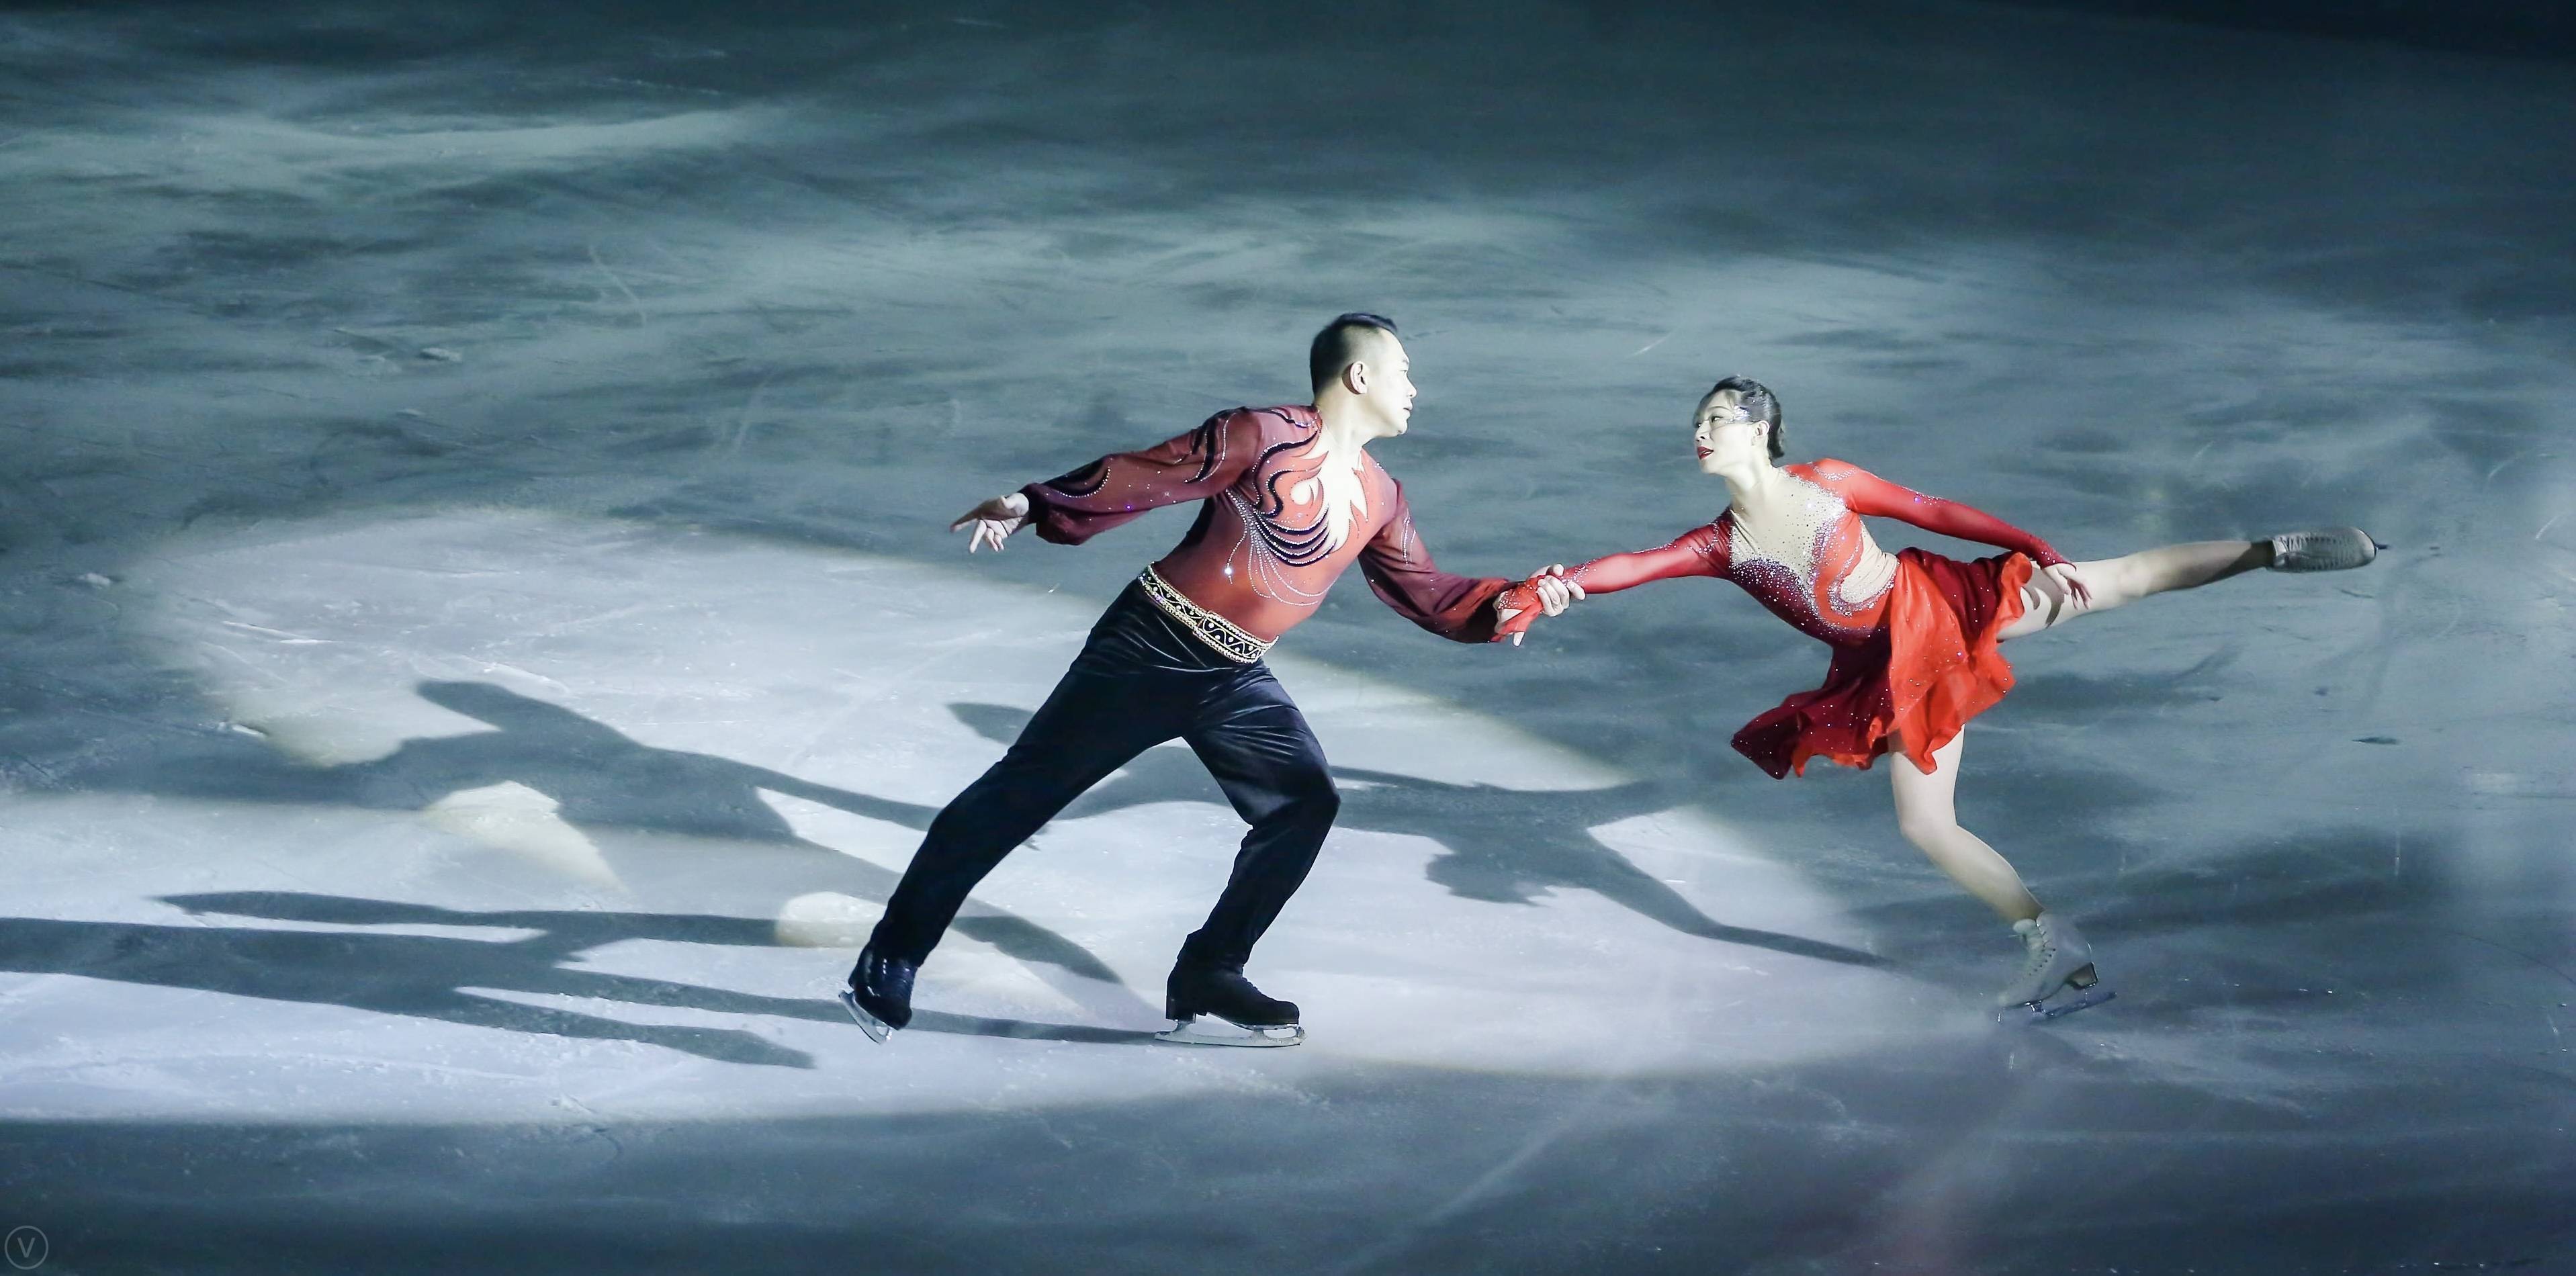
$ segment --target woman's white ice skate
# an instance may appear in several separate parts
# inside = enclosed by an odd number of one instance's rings
[[[2269,538],[2274,555],[2269,569],[2286,572],[2310,572],[2344,570],[2361,567],[2373,561],[2379,546],[2359,528],[2344,527],[2281,533]]]
[[[2014,922],[2013,931],[2026,945],[2026,960],[2019,977],[1996,997],[2000,1016],[2009,1016],[2016,1007],[2025,1013],[2027,1022],[2035,1023],[2059,1017],[2113,999],[2115,994],[2099,985],[2089,945],[2073,924],[2044,911],[2035,919]]]

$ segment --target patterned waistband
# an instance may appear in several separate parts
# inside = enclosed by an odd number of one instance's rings
[[[1149,564],[1137,580],[1156,606],[1188,628],[1192,634],[1226,658],[1247,665],[1261,660],[1273,644],[1258,638],[1217,614],[1202,608],[1167,582]]]

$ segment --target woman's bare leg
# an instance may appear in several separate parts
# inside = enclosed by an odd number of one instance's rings
[[[2272,564],[2271,542],[2230,540],[2170,545],[2111,559],[2076,563],[2077,575],[2090,591],[2090,604],[2080,610],[2072,606],[2058,580],[2038,571],[2023,588],[2023,614],[1997,634],[2004,641],[2056,626],[2077,615],[2107,610],[2159,593],[2194,588]]]
[[[1891,735],[1891,781],[1899,827],[1903,835],[1951,878],[2009,922],[2038,917],[2042,909],[2009,862],[1978,836],[1960,826],[1955,815],[1954,798],[1965,730],[1933,753],[1936,770],[1924,773],[1901,751],[1899,738]]]

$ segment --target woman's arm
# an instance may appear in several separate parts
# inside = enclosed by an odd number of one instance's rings
[[[1722,576],[1726,567],[1724,538],[1714,523],[1690,530],[1662,547],[1594,559],[1564,572],[1563,578],[1579,588],[1585,596],[1622,590],[1656,580],[1688,576]],[[1497,626],[1497,638],[1524,631],[1537,616],[1541,605],[1535,586],[1543,573],[1505,590],[1496,607],[1516,612]]]
[[[1837,493],[1856,514],[1894,518],[1935,533],[1991,545],[2025,554],[2043,568],[2069,562],[2043,539],[1973,507],[1915,491],[1887,481],[1846,462],[1828,459],[1816,462],[1808,471],[1815,480]]]

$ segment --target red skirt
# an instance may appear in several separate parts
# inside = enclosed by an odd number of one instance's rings
[[[1732,746],[1777,779],[1800,772],[1813,756],[1864,770],[1887,749],[1887,736],[1900,732],[1907,756],[1925,773],[1936,769],[1931,754],[1956,736],[1969,719],[1999,701],[2015,682],[1998,648],[1998,634],[2023,612],[2021,591],[2036,567],[2026,555],[2010,553],[1964,562],[1910,547],[1897,552],[1898,566],[1880,629],[1862,644],[1836,648],[1823,686],[1791,697],[1746,725],[1732,740]]]

